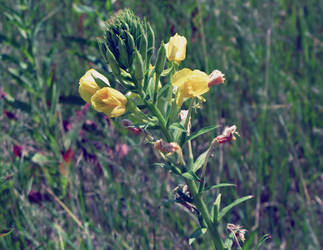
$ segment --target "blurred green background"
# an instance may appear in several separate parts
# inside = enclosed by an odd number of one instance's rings
[[[205,96],[207,101],[193,124],[193,128],[219,123],[219,130],[193,142],[195,156],[206,150],[211,140],[227,125],[237,124],[241,137],[230,147],[226,146],[217,149],[210,161],[207,178],[210,183],[233,182],[238,187],[221,190],[224,204],[251,193],[256,198],[239,206],[224,218],[224,222],[239,224],[247,229],[247,249],[252,249],[254,242],[267,232],[273,236],[262,249],[319,249],[323,244],[323,200],[322,148],[323,138],[322,64],[323,52],[323,1],[309,0],[305,1],[277,0],[258,1],[254,0],[159,0],[125,1],[29,0],[0,1],[0,110],[0,237],[0,249],[189,249],[187,238],[195,229],[197,221],[187,209],[174,203],[161,205],[172,196],[172,191],[181,181],[169,175],[165,169],[157,169],[151,165],[157,159],[150,146],[143,143],[143,138],[130,133],[120,126],[120,119],[108,120],[101,114],[87,109],[78,95],[78,80],[91,66],[104,74],[106,68],[95,40],[103,35],[104,22],[118,10],[129,8],[151,23],[156,35],[157,46],[175,33],[184,34],[188,41],[186,60],[182,62],[181,67],[197,68],[209,73],[216,68],[226,74],[226,83],[213,89]],[[207,238],[194,242],[191,249],[209,249]],[[211,203],[217,195],[215,190],[208,198]],[[222,233],[227,230],[223,224]]]

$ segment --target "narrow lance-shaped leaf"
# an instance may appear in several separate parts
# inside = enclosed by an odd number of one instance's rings
[[[119,59],[120,66],[124,69],[126,69],[128,66],[128,54],[125,43],[122,39],[121,37],[117,36],[118,40]]]
[[[222,209],[217,218],[217,221],[220,221],[224,215],[225,215],[234,207],[245,201],[250,199],[254,197],[251,194],[250,196],[246,196],[238,199],[233,202],[227,206]]]
[[[236,186],[235,184],[227,183],[223,183],[219,184],[206,187],[204,190],[204,191],[208,191],[213,189],[225,187],[229,187]]]
[[[262,237],[258,242],[255,248],[255,250],[258,250],[263,244],[266,240],[271,239],[271,235],[270,234],[266,234],[262,236]]]
[[[185,144],[185,143],[198,137],[203,134],[207,133],[217,128],[219,126],[215,125],[211,125],[213,126],[209,126],[201,129],[193,133],[189,136],[185,138],[185,140],[183,144]]]
[[[199,238],[207,232],[207,228],[199,228],[195,230],[189,237],[189,245],[193,245],[192,244],[197,238]]]
[[[182,176],[186,179],[200,181],[199,177],[194,173],[191,171],[189,171],[182,174]]]
[[[218,194],[218,195],[213,205],[211,213],[211,216],[214,223],[215,225],[217,222],[217,218],[219,213],[221,200],[221,194]]]
[[[148,43],[147,56],[147,60],[146,65],[150,66],[149,65],[150,61],[152,54],[153,56],[155,45],[155,35],[153,30],[150,24],[148,22],[147,24],[147,37]]]
[[[8,236],[11,232],[12,234],[13,229],[9,229],[11,230],[8,229],[6,230],[4,230],[0,231],[0,238],[3,237]]]
[[[207,150],[198,157],[193,166],[192,170],[194,173],[201,168],[205,160],[208,150]]]

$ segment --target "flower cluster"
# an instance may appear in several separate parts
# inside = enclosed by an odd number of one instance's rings
[[[196,98],[204,100],[202,95],[209,91],[210,87],[224,82],[224,76],[220,71],[215,70],[209,75],[199,70],[193,70],[186,68],[176,71],[181,61],[185,60],[187,41],[185,37],[178,34],[177,33],[169,39],[169,42],[160,46],[155,64],[151,64],[151,58],[154,49],[155,37],[154,33],[150,25],[146,22],[141,20],[130,11],[126,11],[118,12],[107,24],[104,38],[100,42],[101,51],[109,66],[116,80],[123,88],[125,92],[136,93],[144,99],[150,98],[155,102],[162,87],[160,77],[172,74],[170,79],[175,95],[175,101],[178,107],[181,107],[184,101],[190,98]],[[129,99],[118,90],[111,88],[108,79],[94,69],[89,69],[79,82],[79,90],[80,96],[98,112],[102,112],[109,117],[117,117],[123,115],[129,107],[127,105]],[[172,66],[167,70],[164,70],[165,63],[166,57]]]
[[[88,103],[97,111],[105,114],[109,117],[115,117],[120,116],[124,114],[126,110],[127,99],[122,93],[115,89],[107,87],[100,88],[96,81],[100,80],[108,86],[110,86],[108,79],[94,69],[89,69],[86,73],[79,81],[79,92],[81,97]]]

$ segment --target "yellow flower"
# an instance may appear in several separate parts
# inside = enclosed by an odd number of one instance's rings
[[[95,80],[95,78],[97,78],[104,82],[108,85],[110,85],[108,79],[94,69],[89,69],[84,76],[82,76],[79,82],[79,91],[80,95],[87,103],[91,104],[91,98],[96,92],[96,91],[100,89]]]
[[[209,91],[209,89],[208,84],[210,80],[208,75],[202,71],[196,70],[193,71],[187,68],[185,68],[177,72],[172,76],[171,81],[172,85],[177,87],[178,89],[177,88],[176,105],[181,106],[185,98],[197,97],[201,99],[203,99],[201,95]]]
[[[179,63],[181,61],[185,59],[186,51],[186,47],[187,41],[185,37],[183,36],[181,36],[176,33],[175,36],[171,37],[168,43],[166,45],[165,43],[166,53],[167,59],[170,61],[175,61]]]
[[[116,117],[120,116],[125,113],[126,110],[127,98],[120,92],[119,91],[109,87],[105,87],[95,92],[91,99],[91,103],[94,109],[99,112],[103,112],[105,114],[109,117]]]

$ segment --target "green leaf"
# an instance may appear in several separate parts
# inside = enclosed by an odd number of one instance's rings
[[[154,163],[153,166],[155,166],[167,169],[167,170],[171,171],[176,174],[181,175],[181,170],[173,164],[171,163],[167,164],[169,163]]]
[[[37,153],[32,157],[31,161],[35,163],[42,166],[43,165],[48,162],[48,161],[47,157],[42,154],[38,153]]]
[[[85,5],[73,3],[73,6],[72,6],[74,10],[75,11],[79,13],[91,14],[97,12],[95,11],[97,10],[92,7]]]
[[[196,160],[193,166],[192,170],[194,173],[201,168],[205,160],[208,150],[206,151],[199,156]]]
[[[207,228],[199,228],[195,230],[189,237],[189,245],[193,245],[192,244],[195,240],[203,235],[207,232]]]
[[[0,233],[0,238],[3,237],[4,237],[12,233],[13,231],[13,229],[4,229],[6,230],[1,230]]]
[[[182,174],[182,175],[185,179],[194,180],[200,181],[200,180],[196,174],[191,171],[189,171]]]
[[[97,46],[97,40],[91,39],[90,38],[86,39],[81,37],[73,36],[62,36],[63,40],[67,43],[73,43],[73,42],[77,43],[81,45],[85,45],[96,48],[95,47]],[[102,44],[99,46],[103,46]],[[100,48],[103,49],[103,47]],[[104,55],[104,53],[101,54]]]
[[[222,209],[217,218],[218,223],[222,218],[225,215],[234,207],[245,201],[250,199],[254,197],[251,195],[248,196],[246,196],[238,199],[233,202],[227,206]]]
[[[33,85],[35,85],[32,83],[36,81],[32,79],[29,79],[15,69],[13,68],[8,68],[8,74],[9,72],[11,76],[16,79],[18,83],[22,85],[27,91],[34,95],[37,95],[37,93]]]
[[[182,132],[186,132],[186,130],[184,126],[180,123],[175,123],[171,124],[169,128],[172,129],[177,130]]]
[[[221,194],[218,194],[218,195],[213,205],[211,213],[211,217],[214,223],[218,222],[217,221],[217,218],[219,213],[221,200]]]
[[[159,206],[159,208],[168,205],[166,204],[175,203],[178,201],[172,199],[171,200],[167,200],[162,202]]]
[[[227,183],[223,183],[221,184],[209,186],[204,189],[204,191],[208,191],[214,189],[224,187],[236,186],[235,184]]]
[[[30,113],[32,108],[31,109],[31,105],[27,103],[17,100],[16,100],[12,97],[8,95],[6,95],[5,98],[6,103],[11,106],[15,108],[19,109],[25,112]]]
[[[266,234],[262,236],[262,237],[258,242],[255,248],[255,250],[257,250],[263,245],[266,240],[271,239],[271,235],[270,234]]]
[[[166,84],[166,85],[162,87],[159,91],[157,98],[159,100],[161,96],[162,96],[166,93],[167,93],[169,88],[170,88],[171,85],[170,84]]]
[[[232,233],[230,233],[227,237],[224,243],[224,245],[225,249],[230,250],[232,249],[232,247],[234,240],[234,234]]]
[[[185,140],[184,145],[187,142],[196,138],[203,134],[207,133],[217,128],[219,126],[217,125],[211,125],[213,126],[209,126],[201,129],[195,132],[189,136],[185,138]]]
[[[12,175],[6,175],[8,176],[4,176],[0,177],[0,186],[7,182],[9,180],[14,176]]]
[[[163,70],[163,72],[161,74],[162,77],[168,76],[172,71],[173,70],[173,66],[165,70]]]
[[[194,180],[194,176],[191,174],[193,173],[187,172],[183,173],[182,175],[185,179]]]
[[[250,232],[249,230],[248,235],[248,237],[246,241],[244,242],[242,250],[243,248],[243,250],[247,250],[251,249],[252,246],[254,242],[254,240],[257,234],[255,233],[257,232]]]

